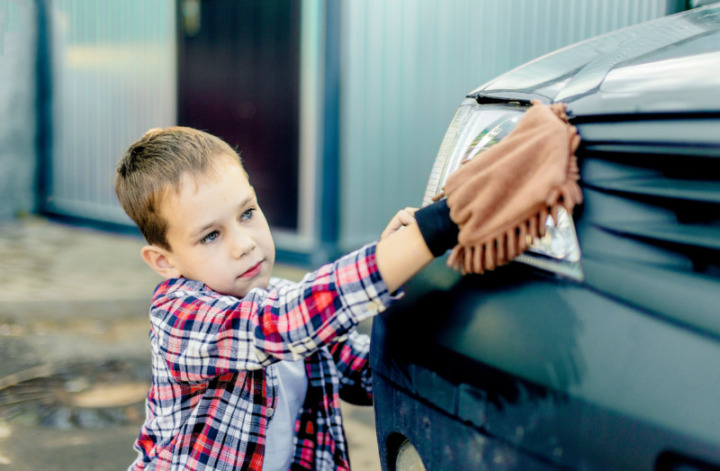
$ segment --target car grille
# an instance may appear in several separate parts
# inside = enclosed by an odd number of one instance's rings
[[[690,116],[678,115],[635,117],[630,121],[626,117],[580,118],[572,119],[584,141],[577,154],[580,160],[582,181],[586,201],[577,219],[586,283],[604,293],[650,312],[695,328],[707,334],[720,337],[720,209],[720,116],[712,114]]]

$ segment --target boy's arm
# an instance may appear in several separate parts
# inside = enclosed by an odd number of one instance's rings
[[[433,260],[434,256],[426,244],[417,223],[413,222],[389,235],[378,242],[376,253],[376,259],[379,271],[390,293],[394,292],[398,289]]]
[[[353,329],[345,340],[334,343],[328,347],[338,372],[340,387],[339,393],[342,400],[357,405],[372,405],[372,376],[369,366],[370,337]]]
[[[412,212],[415,220],[389,234],[384,233],[377,246],[376,255],[376,261],[380,274],[390,293],[395,291],[432,261],[434,257],[440,256],[457,244],[459,228],[450,218],[450,212],[446,200],[441,200]]]
[[[179,382],[194,382],[232,372],[261,368],[277,360],[302,358],[348,333],[361,321],[378,313],[393,301],[392,293],[438,255],[457,243],[457,229],[453,223],[454,235],[444,227],[449,218],[445,213],[447,206],[435,204],[421,209],[415,215],[417,220],[385,237],[376,245],[368,245],[310,273],[300,283],[290,283],[268,290],[253,289],[242,299],[211,292],[200,282],[181,279],[168,280],[157,288],[151,311],[155,348],[168,365],[170,374]]]

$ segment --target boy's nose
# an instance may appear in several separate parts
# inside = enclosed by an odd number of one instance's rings
[[[253,238],[248,235],[245,231],[241,230],[237,230],[233,235],[231,242],[230,252],[232,257],[238,259],[246,255],[252,251],[256,245]]]

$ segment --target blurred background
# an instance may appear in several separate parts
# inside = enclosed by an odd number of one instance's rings
[[[403,206],[419,206],[432,162],[454,110],[465,94],[487,80],[541,54],[588,37],[687,8],[692,0],[335,0],[0,0],[0,221],[31,213],[79,221],[114,230],[134,230],[113,196],[112,181],[115,164],[128,145],[149,129],[177,124],[197,127],[221,136],[241,152],[277,239],[279,259],[314,265],[376,238],[391,216]]]
[[[700,0],[0,0],[0,287],[0,470],[125,469],[135,455],[131,448],[143,418],[143,402],[149,380],[148,302],[158,278],[138,257],[142,238],[116,202],[113,189],[114,168],[125,148],[150,128],[174,125],[193,126],[218,135],[240,151],[274,233],[278,254],[277,275],[295,279],[305,271],[377,238],[397,209],[420,204],[432,163],[453,113],[465,94],[486,81],[544,53],[602,33],[692,7]],[[355,470],[379,470],[371,408],[345,410],[346,428]]]

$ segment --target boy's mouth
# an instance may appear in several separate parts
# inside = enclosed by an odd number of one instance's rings
[[[262,264],[263,262],[262,261],[257,263],[257,264],[253,266],[245,272],[240,275],[239,278],[243,279],[247,279],[252,278],[259,274],[262,268]]]

